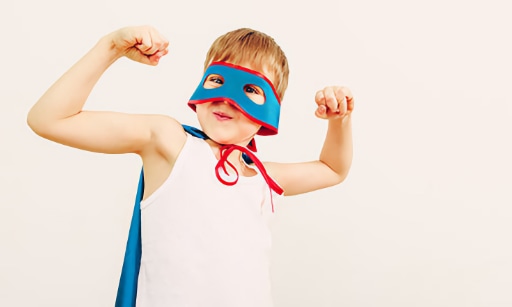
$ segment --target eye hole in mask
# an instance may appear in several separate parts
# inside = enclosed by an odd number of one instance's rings
[[[204,82],[203,87],[206,89],[210,89],[217,88],[221,87],[224,83],[224,79],[221,75],[215,74],[212,74],[208,75]]]
[[[248,98],[256,104],[260,105],[264,104],[266,99],[264,91],[260,87],[256,85],[250,84],[245,84],[243,90],[243,91]],[[206,89],[213,89],[222,87],[224,84],[224,79],[221,75],[215,74],[209,74],[205,79],[203,86]]]
[[[265,102],[266,97],[265,96],[264,91],[258,86],[250,84],[248,84],[244,86],[244,91],[248,98],[252,100],[255,103],[259,105],[263,105]]]

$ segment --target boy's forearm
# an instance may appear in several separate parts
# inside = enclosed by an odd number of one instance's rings
[[[351,114],[350,114],[341,119],[335,119],[329,120],[327,134],[320,156],[320,161],[327,165],[332,171],[336,173],[339,179],[339,182],[343,181],[347,176],[351,166],[353,151],[352,135],[351,118]]]
[[[117,60],[120,56],[119,52],[115,51],[111,44],[108,36],[105,36],[85,55],[64,74],[49,88],[32,108],[29,113],[27,119],[29,124],[33,129],[37,129],[53,121],[69,117],[79,113],[96,83],[109,66]]]

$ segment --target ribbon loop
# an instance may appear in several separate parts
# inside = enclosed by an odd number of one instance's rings
[[[218,180],[224,184],[230,186],[234,185],[238,182],[239,176],[239,174],[235,166],[229,161],[226,159],[230,156],[228,155],[236,148],[229,146],[223,146],[220,150],[220,157],[215,167],[216,177],[217,175]],[[229,181],[224,177],[220,174],[219,170],[222,169],[222,170],[226,176],[230,176],[230,175],[227,170],[226,165],[227,164],[235,173],[235,178],[233,181]]]
[[[224,184],[229,186],[233,186],[237,183],[239,178],[239,174],[236,168],[232,163],[227,160],[229,156],[235,149],[246,155],[250,158],[257,168],[263,177],[270,189],[274,191],[280,195],[283,193],[283,189],[269,176],[262,162],[248,149],[244,147],[232,144],[233,145],[224,145],[220,150],[220,157],[216,165],[215,170],[216,175],[219,181]],[[226,164],[232,169],[234,170],[236,178],[232,181],[229,181],[221,176],[220,170],[222,170],[225,175],[229,176],[229,173],[227,171]],[[274,211],[273,202],[272,203],[272,211]]]

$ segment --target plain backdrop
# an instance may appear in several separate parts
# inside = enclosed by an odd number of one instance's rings
[[[345,306],[349,307],[512,306],[512,165],[511,161],[512,101],[512,23],[507,1],[404,0],[370,1],[319,0],[315,1],[137,1],[127,0],[49,1],[21,0],[0,3],[0,96],[0,307],[30,306],[113,306],[141,163],[137,155],[104,155],[76,150],[39,138],[26,125],[26,113],[47,88],[98,41],[100,37],[122,26],[149,24],[160,30],[171,41],[170,52],[156,68],[121,59],[108,70],[90,96],[86,108],[137,113],[168,113],[187,125],[198,123],[186,103],[200,80],[205,53],[215,38],[238,27],[251,27],[273,36],[287,54],[291,68],[289,87],[283,102],[279,135],[257,138],[261,160],[298,161],[317,159],[327,123],[314,117],[314,93],[327,85],[348,85],[356,96],[353,116],[354,158],[350,175],[342,185],[304,195],[280,199],[273,224],[274,248],[272,255],[273,290],[276,307]]]

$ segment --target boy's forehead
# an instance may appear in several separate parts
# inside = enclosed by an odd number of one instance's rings
[[[268,80],[270,80],[272,84],[275,84],[275,79],[274,74],[269,71],[268,65],[260,65],[246,61],[239,64],[235,63],[231,63],[237,65],[238,65],[251,70],[256,71],[260,73],[265,76]]]

